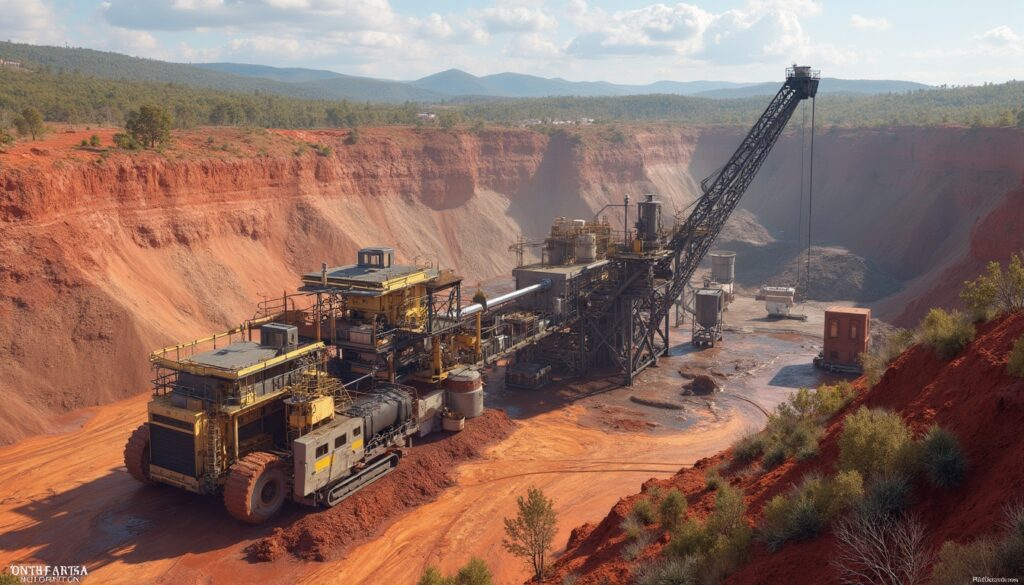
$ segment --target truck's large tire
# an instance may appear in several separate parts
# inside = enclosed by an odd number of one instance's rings
[[[250,523],[259,524],[274,516],[282,507],[287,496],[287,481],[288,467],[286,462],[278,456],[263,452],[254,452],[242,458],[231,467],[229,476],[224,486],[224,503],[227,510],[234,518]]]
[[[131,435],[124,448],[124,463],[129,474],[138,481],[144,484],[155,484],[150,475],[150,433],[148,423],[142,423]]]

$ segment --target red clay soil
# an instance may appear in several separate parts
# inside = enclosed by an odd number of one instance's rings
[[[335,507],[307,516],[284,528],[277,528],[272,535],[254,543],[250,549],[252,556],[259,561],[270,561],[287,554],[306,560],[323,561],[341,554],[352,545],[375,536],[406,510],[434,500],[443,490],[456,484],[450,472],[460,463],[478,457],[486,447],[508,436],[516,425],[503,411],[490,409],[478,418],[467,421],[465,429],[454,436],[433,435],[428,441],[409,450],[396,470],[375,483],[372,489],[361,490]]]
[[[927,347],[915,346],[900,356],[876,386],[866,390],[863,378],[857,382],[861,394],[828,424],[818,458],[801,463],[790,460],[770,472],[762,473],[757,461],[752,464],[753,471],[724,466],[723,477],[746,493],[749,523],[756,526],[766,501],[796,484],[809,472],[833,473],[838,455],[837,440],[844,416],[863,405],[899,412],[919,437],[934,423],[957,435],[969,463],[964,485],[952,490],[938,489],[919,481],[915,487],[910,513],[917,516],[925,527],[931,547],[936,549],[947,540],[965,542],[997,532],[1004,505],[1024,497],[1024,436],[1018,428],[1024,414],[1024,381],[1006,374],[1007,356],[1014,340],[1024,335],[1024,311],[979,326],[977,339],[949,363],[940,359]],[[577,585],[629,582],[636,564],[659,557],[668,535],[655,542],[634,562],[626,562],[620,555],[626,540],[619,525],[636,500],[653,486],[676,487],[687,495],[690,516],[705,518],[713,508],[714,493],[704,486],[705,469],[730,460],[728,450],[680,472],[671,479],[647,481],[641,494],[622,499],[599,525],[578,527],[546,583],[557,584],[570,572],[578,575]],[[764,585],[786,583],[822,584],[836,582],[836,574],[827,561],[835,553],[835,543],[831,533],[809,541],[786,544],[774,554],[755,542],[747,563],[724,582],[733,585]]]

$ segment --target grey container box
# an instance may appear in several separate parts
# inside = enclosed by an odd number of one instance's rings
[[[721,321],[722,305],[722,289],[698,289],[695,295],[695,318],[698,324],[706,328],[710,328],[715,326]]]
[[[261,340],[261,345],[265,347],[272,347],[287,351],[294,350],[298,344],[298,329],[296,326],[276,323],[269,323],[261,326],[260,330]]]
[[[728,284],[733,283],[735,279],[735,267],[736,253],[732,252],[714,252],[710,254],[712,268],[711,269],[711,276],[712,280],[719,283]]]

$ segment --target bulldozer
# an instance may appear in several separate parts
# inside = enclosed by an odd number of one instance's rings
[[[311,506],[332,506],[395,468],[417,429],[415,390],[395,383],[380,383],[361,393],[351,392],[326,372],[325,343],[302,340],[295,325],[266,318],[247,322],[231,331],[154,351],[150,358],[156,373],[147,421],[132,432],[123,452],[128,474],[144,484],[167,484],[199,494],[222,494],[225,507],[235,519],[259,524],[274,516],[288,500]]]

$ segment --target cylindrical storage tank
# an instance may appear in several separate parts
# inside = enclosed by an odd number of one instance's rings
[[[577,238],[575,250],[576,263],[587,263],[592,262],[596,259],[597,251],[597,241],[596,234],[592,233],[584,233]]]
[[[711,279],[716,282],[724,284],[730,284],[734,282],[735,278],[735,265],[736,253],[725,251],[715,252],[710,253],[711,263]]]
[[[568,256],[567,244],[562,240],[549,239],[546,245],[547,257],[548,264],[553,265],[562,265],[566,263]]]
[[[721,289],[698,289],[695,295],[695,319],[697,323],[706,328],[714,327],[719,323],[721,311],[721,299],[722,293]]]
[[[479,371],[468,367],[464,367],[450,371],[447,378],[446,385],[447,389],[453,392],[470,392],[482,388],[483,384],[482,376]]]
[[[460,368],[449,372],[446,383],[449,409],[459,413],[468,418],[472,418],[482,415],[484,408],[483,380],[479,371],[469,368]]]
[[[484,392],[482,387],[475,390],[466,392],[462,391],[448,391],[449,409],[463,415],[468,419],[477,417],[483,414],[484,408]]]
[[[638,203],[638,215],[637,228],[638,236],[641,240],[648,241],[657,241],[661,227],[661,202],[656,200],[653,194],[648,194],[646,200]]]

